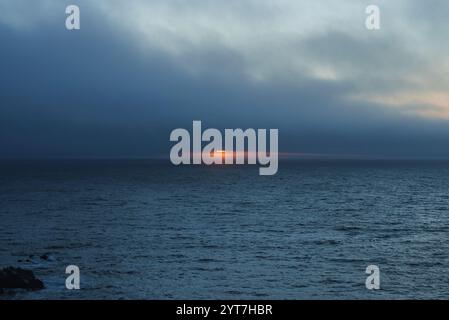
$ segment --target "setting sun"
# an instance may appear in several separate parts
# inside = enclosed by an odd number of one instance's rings
[[[223,164],[225,161],[225,157],[226,159],[227,154],[230,155],[232,154],[232,152],[228,152],[228,153],[224,150],[216,150],[211,152],[211,157],[217,158],[221,157]]]

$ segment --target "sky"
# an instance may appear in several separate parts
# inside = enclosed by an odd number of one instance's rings
[[[279,147],[281,152],[341,157],[424,157],[449,157],[449,24],[447,17],[449,2],[445,0],[370,0],[229,0],[223,1],[201,0],[70,0],[0,0],[0,158],[48,157],[168,157],[172,144],[169,140],[170,132],[177,127],[191,130],[193,120],[202,120],[204,128],[279,128]],[[81,12],[81,29],[69,31],[65,27],[65,7],[70,4],[78,5]],[[366,5],[379,5],[381,15],[381,29],[374,31],[365,29]]]

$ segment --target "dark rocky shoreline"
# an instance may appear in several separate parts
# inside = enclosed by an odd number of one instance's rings
[[[0,294],[4,293],[6,289],[23,289],[32,291],[44,289],[44,283],[36,277],[32,271],[20,268],[12,267],[7,267],[0,270]]]

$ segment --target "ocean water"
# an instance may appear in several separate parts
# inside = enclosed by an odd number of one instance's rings
[[[34,292],[17,291],[2,295],[0,299],[360,299],[449,298],[449,162],[379,161],[305,161],[281,163],[276,176],[259,176],[257,166],[193,166],[175,167],[168,163],[145,160],[42,160],[38,161],[3,161],[0,165],[0,267],[11,265],[30,269],[45,283],[46,289]],[[65,288],[65,267],[76,264],[81,270],[81,289],[70,291]],[[366,267],[372,264],[380,267],[381,290],[372,291],[365,289]],[[48,259],[39,258],[44,254],[48,255]]]

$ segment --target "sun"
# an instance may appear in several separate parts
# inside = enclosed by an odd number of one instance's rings
[[[212,151],[211,154],[212,157],[220,157],[224,160],[227,154],[228,153],[224,150],[214,150],[216,151]]]

